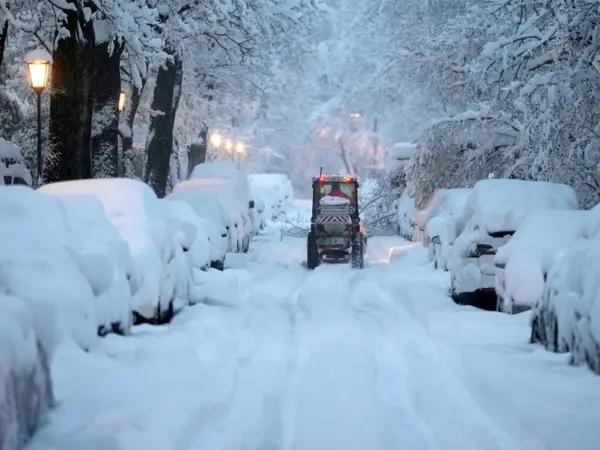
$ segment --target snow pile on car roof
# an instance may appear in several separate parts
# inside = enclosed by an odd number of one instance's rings
[[[579,208],[578,199],[573,188],[564,184],[538,181],[509,180],[501,179],[490,179],[477,182],[466,202],[462,213],[459,217],[459,221],[463,222],[463,226],[466,221],[473,220],[483,227],[482,231],[490,233],[516,230],[520,221],[527,213],[537,210],[574,210]]]

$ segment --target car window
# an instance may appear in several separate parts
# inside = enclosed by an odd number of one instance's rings
[[[351,204],[355,204],[356,197],[355,192],[355,185],[352,183],[337,183],[328,182],[319,184],[319,200],[326,196],[338,196],[349,199]]]

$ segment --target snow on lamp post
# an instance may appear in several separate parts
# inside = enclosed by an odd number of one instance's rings
[[[50,54],[46,51],[42,49],[37,49],[28,53],[24,58],[28,68],[29,78],[30,84],[37,96],[37,165],[36,170],[37,186],[41,185],[43,164],[42,155],[42,135],[41,112],[41,96],[48,83],[48,76],[52,59]]]

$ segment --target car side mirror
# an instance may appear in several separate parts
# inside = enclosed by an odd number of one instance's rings
[[[249,208],[252,209],[255,207],[255,203],[254,200],[250,200],[249,203]]]
[[[439,237],[440,236],[433,236],[435,237],[431,238],[431,242],[438,245],[441,245],[441,241]]]

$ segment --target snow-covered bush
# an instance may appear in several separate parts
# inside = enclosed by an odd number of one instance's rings
[[[394,207],[395,201],[399,199],[402,189],[393,185],[393,176],[386,173],[374,174],[369,178],[361,182],[358,194],[359,210],[362,221],[367,231],[371,235],[386,235],[393,234],[397,231],[396,222],[396,215],[394,212]]]
[[[415,205],[414,199],[408,196],[408,194],[405,189],[400,198],[394,202],[394,208],[396,212],[397,222],[397,233],[406,239],[411,240],[413,235],[413,232],[411,220]]]
[[[128,335],[132,324],[131,313],[132,289],[129,281],[133,271],[132,257],[128,246],[107,218],[100,202],[91,196],[65,195],[66,187],[60,184],[49,184],[39,188],[39,192],[58,197],[62,203],[66,213],[70,236],[77,251],[75,255],[93,289],[95,300],[96,318],[100,336],[112,331]]]
[[[5,290],[4,274],[0,274],[0,448],[4,450],[22,450],[36,429],[45,412],[54,404],[50,366],[55,340],[55,326],[52,307],[46,308],[36,308],[24,301],[1,292]]]
[[[157,323],[168,321],[172,316],[177,274],[177,255],[178,247],[175,241],[176,229],[165,206],[159,202],[155,194],[147,184],[131,179],[91,179],[54,183],[51,188],[54,194],[65,195],[87,195],[96,198],[102,205],[109,221],[116,229],[123,240],[129,245],[133,263],[131,276],[132,294],[132,309],[135,321]]]
[[[248,176],[250,185],[250,190],[253,196],[259,197],[265,203],[265,213],[270,221],[278,218],[280,214],[284,213],[291,204],[294,195],[292,185],[286,174],[270,173],[268,174],[251,174]]]
[[[519,224],[517,230],[508,242],[498,249],[495,258],[496,292],[498,296],[500,309],[508,313],[528,309],[541,299],[548,273],[554,262],[557,255],[568,247],[580,233],[584,222],[589,212],[585,211],[534,211],[527,215]]]
[[[53,305],[56,310],[57,327],[62,332],[71,336],[84,349],[89,349],[97,341],[97,325],[94,290],[90,283],[88,270],[85,266],[71,232],[63,204],[56,198],[44,195],[24,186],[0,187],[0,247],[0,274],[3,289],[29,304],[35,310]]]
[[[557,352],[570,352],[572,364],[588,364],[596,373],[600,374],[600,262],[598,256],[600,252],[600,206],[596,206],[590,213],[576,240],[570,243],[556,259],[555,263],[548,273],[546,284],[542,297],[534,306],[531,321],[533,342],[541,342],[547,349]]]
[[[32,184],[32,178],[30,173],[25,164],[24,158],[19,148],[13,143],[0,138],[0,185],[25,184],[31,186]]]
[[[488,255],[504,244],[515,231],[521,221],[528,213],[538,210],[578,210],[578,201],[575,191],[567,185],[547,182],[490,179],[478,182],[469,196],[461,213],[456,217],[456,229],[458,236],[450,249],[449,266],[452,273],[452,283],[455,293],[472,292],[482,288],[492,288],[494,284],[494,273],[493,260],[485,262],[482,267],[477,244],[491,247],[484,253]]]

